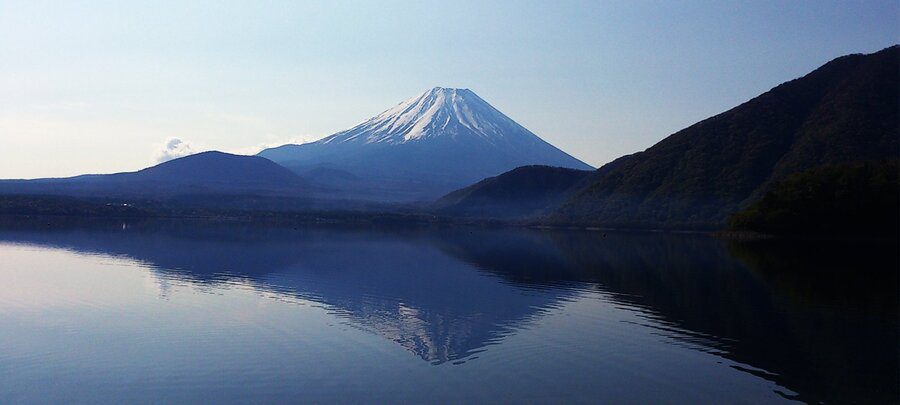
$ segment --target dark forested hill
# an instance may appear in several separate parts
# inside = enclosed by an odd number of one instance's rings
[[[521,217],[543,213],[547,208],[555,206],[561,202],[567,191],[589,175],[591,171],[545,166],[523,166],[497,176],[488,178],[468,187],[452,192],[435,202],[432,208],[440,214],[494,218],[504,218]]]
[[[876,236],[897,236],[900,230],[900,167],[897,160],[890,161],[826,166],[794,174],[776,185],[759,201],[729,218],[730,226],[734,230],[781,234],[787,233],[856,235],[861,234]]]
[[[700,122],[670,136],[648,149],[616,162],[616,167],[600,169],[591,176],[589,184],[553,212],[546,220],[552,223],[574,223],[586,225],[665,228],[710,228],[723,226],[730,215],[757,200],[774,184],[791,174],[821,165],[896,158],[900,152],[900,82],[900,47],[894,46],[873,54],[844,56],[830,62],[801,78],[787,82],[733,109]]]

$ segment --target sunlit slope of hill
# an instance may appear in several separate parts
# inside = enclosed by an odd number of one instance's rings
[[[897,160],[826,166],[793,174],[777,184],[759,200],[729,218],[731,230],[761,232],[771,234],[831,234],[881,236],[892,236],[896,238],[900,233],[900,167]]]

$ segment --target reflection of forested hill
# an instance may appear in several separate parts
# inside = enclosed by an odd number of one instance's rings
[[[695,333],[676,337],[721,350],[724,357],[770,372],[759,375],[798,392],[803,401],[890,402],[898,397],[898,298],[898,258],[896,245],[873,243],[782,242],[724,243],[704,236],[639,233],[628,234],[570,233],[512,234],[506,237],[461,238],[453,247],[443,248],[483,268],[512,280],[542,284],[579,283],[590,282],[613,294],[616,300],[647,308],[665,325]],[[499,259],[496,250],[516,259],[509,261]]]

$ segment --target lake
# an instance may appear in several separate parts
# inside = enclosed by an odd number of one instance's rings
[[[6,221],[0,229],[0,399],[7,402],[487,402],[660,403],[897,402],[900,398],[898,362],[898,249],[895,241],[725,241],[697,234],[548,231],[511,229],[302,227],[206,222],[148,221]]]

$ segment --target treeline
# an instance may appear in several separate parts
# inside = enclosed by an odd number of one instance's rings
[[[900,233],[900,167],[897,160],[826,166],[794,174],[775,186],[757,202],[730,217],[729,223],[732,230],[757,232],[773,234],[837,234],[887,236],[898,237]]]
[[[54,221],[66,218],[122,219],[159,218],[218,220],[236,220],[275,224],[338,224],[371,225],[458,225],[466,224],[501,225],[501,221],[442,217],[425,212],[397,207],[392,210],[385,209],[362,210],[356,207],[331,210],[309,205],[307,201],[298,200],[293,204],[287,200],[273,204],[264,197],[249,195],[218,195],[192,196],[188,198],[153,200],[149,199],[129,200],[106,198],[87,198],[40,195],[0,195],[0,218],[44,218],[55,217]],[[206,203],[218,199],[229,203]],[[5,219],[0,225],[6,224]]]
[[[153,217],[160,216],[160,206],[143,201],[139,203],[104,199],[82,198],[63,196],[41,195],[0,195],[0,215],[23,216],[78,216],[101,217]]]

